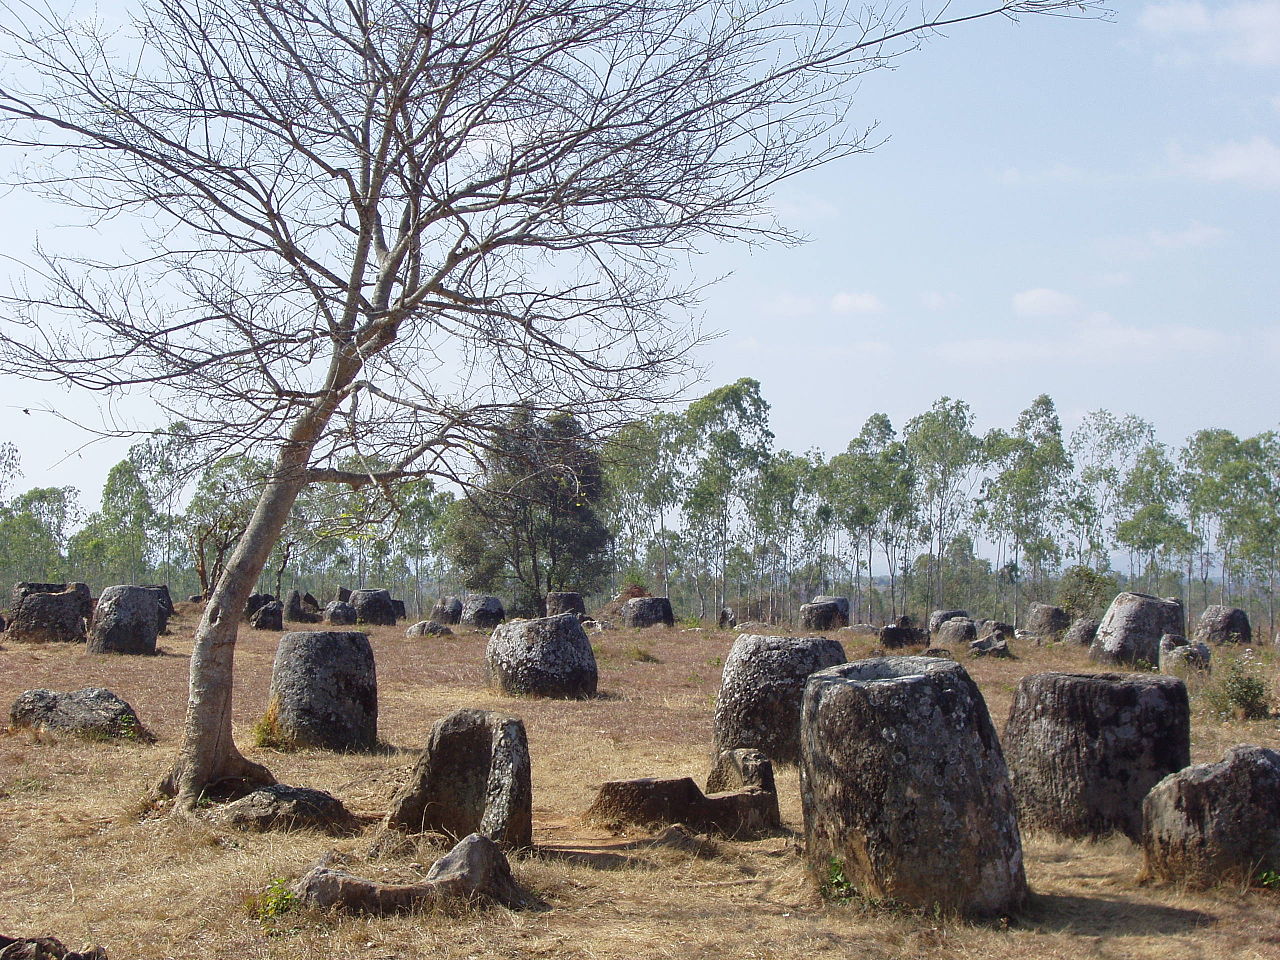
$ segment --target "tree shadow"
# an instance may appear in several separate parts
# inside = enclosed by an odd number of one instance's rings
[[[1182,934],[1213,924],[1219,918],[1205,912],[1125,899],[1058,894],[1033,894],[1028,905],[1018,916],[1020,926],[1039,928],[1044,931],[1105,936],[1125,935],[1138,936]]]

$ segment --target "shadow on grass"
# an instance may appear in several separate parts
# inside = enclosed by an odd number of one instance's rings
[[[1188,933],[1215,923],[1218,918],[1205,912],[1123,899],[1057,894],[1033,894],[1030,903],[1018,918],[1021,926],[1033,927],[1043,931],[1106,936],[1127,935],[1144,936]]]

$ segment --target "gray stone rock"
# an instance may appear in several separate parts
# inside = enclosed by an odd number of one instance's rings
[[[323,616],[324,622],[333,625],[340,625],[347,626],[357,624],[357,613],[354,607],[345,602],[336,600],[331,602],[326,606]]]
[[[284,604],[278,600],[271,600],[256,609],[249,619],[250,625],[255,629],[273,631],[283,631],[283,620]]]
[[[1145,872],[1148,876],[1200,886],[1223,882],[1248,883],[1263,871],[1280,871],[1280,751],[1245,744],[1232,747],[1221,762],[1189,766],[1166,777],[1152,788],[1143,801],[1142,842]]]
[[[1230,643],[1248,644],[1252,642],[1252,631],[1249,619],[1245,611],[1239,608],[1216,605],[1210,605],[1204,610],[1197,624],[1194,634],[1194,640],[1215,644]]]
[[[1167,634],[1184,635],[1182,609],[1179,603],[1143,594],[1125,592],[1118,595],[1105,613],[1090,649],[1090,658],[1100,663],[1155,666],[1158,662],[1158,646],[1161,635]]]
[[[411,833],[437,831],[455,837],[478,833],[507,848],[525,848],[532,845],[532,798],[530,757],[524,725],[518,718],[481,710],[464,708],[434,723],[427,747],[418,760],[408,782],[393,797],[384,826]]]
[[[931,635],[936,634],[942,624],[948,620],[956,618],[969,618],[968,610],[956,609],[954,610],[935,610],[931,612],[928,622],[928,631]]]
[[[27,592],[10,611],[11,618],[6,630],[6,637],[10,640],[35,643],[56,642],[85,642],[85,616],[87,587],[81,592],[82,584],[73,584],[59,592]],[[28,584],[18,586],[34,586]]]
[[[1013,654],[1007,639],[1002,634],[990,634],[982,638],[972,641],[968,645],[968,649],[971,656],[976,657],[1012,658]]]
[[[720,751],[715,755],[705,788],[708,794],[754,788],[776,794],[777,790],[772,761],[760,750],[742,748]]]
[[[877,638],[879,633],[880,628],[868,623],[856,623],[840,629],[838,633],[844,636],[863,638]]]
[[[90,590],[86,584],[78,582],[58,583],[48,583],[23,581],[16,583],[12,591],[10,609],[15,612],[25,597],[36,593],[57,594],[70,592],[80,598],[80,614],[86,621],[91,617],[93,604]]]
[[[356,609],[358,623],[372,625],[394,626],[397,621],[396,612],[389,592],[384,589],[361,589],[352,591],[349,604]]]
[[[337,592],[337,600],[344,603],[350,603],[351,595],[351,591],[347,588],[339,585]]]
[[[495,628],[486,648],[486,667],[489,685],[509,695],[563,698],[587,698],[596,695],[598,678],[597,666],[590,642],[576,614],[564,614],[559,616],[507,623]]]
[[[963,646],[977,639],[978,634],[975,622],[968,618],[955,617],[943,622],[934,635],[934,642],[939,645]]]
[[[661,625],[673,628],[675,621],[674,614],[669,599],[665,597],[637,597],[628,599],[623,605],[620,616],[623,626],[630,628],[644,628]]]
[[[690,777],[677,778],[640,778],[607,782],[602,785],[595,799],[584,815],[585,820],[611,827],[634,825],[651,829],[676,824],[730,838],[747,839],[774,832],[779,826],[776,794],[754,787],[705,795]]]
[[[878,632],[878,639],[880,646],[887,650],[900,648],[908,646],[922,645],[928,643],[928,633],[915,628],[909,617],[900,617],[894,624],[881,627]]]
[[[1063,608],[1040,602],[1033,602],[1028,607],[1024,621],[1024,629],[1029,633],[1042,639],[1056,641],[1060,639],[1071,624],[1071,617]]]
[[[13,938],[0,934],[0,960],[107,960],[108,955],[101,946],[83,946],[80,951],[71,951],[56,937]]]
[[[273,668],[270,697],[266,720],[273,726],[276,741],[295,747],[313,747],[338,751],[367,751],[376,748],[378,706],[375,661],[367,635],[361,632],[301,631],[283,634],[279,642]]]
[[[96,606],[87,645],[89,653],[103,654],[107,653],[145,655],[155,654],[161,614],[155,592],[142,586],[118,585],[109,587],[103,591]]]
[[[824,595],[812,597],[811,603],[822,603],[833,602],[837,604],[840,615],[843,619],[841,626],[847,625],[850,621],[851,607],[849,598],[841,596],[829,596]]]
[[[303,607],[313,613],[320,613],[321,607],[318,600],[308,591],[303,594],[301,600]]]
[[[313,830],[333,835],[346,835],[356,832],[359,823],[339,800],[328,793],[316,789],[276,784],[259,788],[239,799],[216,809],[211,819],[221,826],[255,832]]]
[[[725,660],[715,712],[713,754],[740,748],[758,749],[777,763],[793,764],[799,761],[800,707],[806,681],[812,673],[847,661],[842,644],[831,638],[739,635]]]
[[[452,596],[439,599],[432,608],[430,619],[446,625],[457,625],[460,621],[463,610],[463,603],[459,598]]]
[[[321,619],[319,614],[305,604],[302,593],[297,590],[292,590],[286,603],[283,616],[285,620],[292,622],[309,623],[317,623]]]
[[[860,896],[974,916],[1002,915],[1019,908],[1028,898],[1021,845],[1010,786],[1001,747],[980,692],[960,663],[925,657],[886,657],[852,662],[815,673],[809,679],[803,700],[801,774],[806,860],[812,872],[824,882],[836,865]]]
[[[1074,839],[1102,837],[1116,830],[1137,841],[1141,834],[1143,797],[1157,781],[1190,763],[1190,717],[1186,688],[1181,680],[1168,676],[1145,674],[1084,674],[1048,673],[1024,677],[1016,690],[1003,740],[1022,823]]]
[[[418,622],[406,629],[406,637],[452,636],[453,632],[450,628],[432,620]]]
[[[1159,648],[1159,672],[1186,677],[1190,671],[1210,671],[1211,648],[1201,640],[1190,644],[1185,637],[1166,634],[1161,637]]]
[[[253,615],[261,608],[277,599],[272,595],[264,593],[254,593],[247,599],[243,615],[244,620],[252,623]]]
[[[556,616],[566,613],[572,613],[582,616],[586,615],[585,605],[582,597],[579,593],[566,591],[549,592],[546,596],[546,616]]]
[[[1090,646],[1095,639],[1100,623],[1098,619],[1090,617],[1081,617],[1072,622],[1063,637],[1065,643],[1083,646]]]
[[[739,633],[752,633],[763,634],[771,629],[771,625],[762,621],[751,620],[743,623],[738,624],[733,628]]]
[[[506,618],[505,610],[500,599],[493,596],[470,596],[464,602],[460,620],[461,624],[482,629],[492,629],[502,623]]]
[[[164,584],[146,584],[139,586],[155,595],[158,608],[157,629],[158,634],[163,635],[168,634],[168,621],[176,612],[168,586]]]
[[[10,720],[14,726],[77,734],[92,739],[128,739],[149,742],[153,739],[144,728],[130,705],[110,691],[103,688],[87,688],[64,693],[44,689],[28,690],[21,694],[10,710]]]
[[[725,606],[720,609],[717,618],[717,628],[723,630],[733,629],[737,624],[736,612],[731,607]]]
[[[407,610],[404,601],[400,599],[392,598],[391,602],[397,621],[402,620],[407,618]]]
[[[847,616],[841,613],[840,605],[834,601],[804,603],[800,608],[800,628],[804,630],[814,630],[825,631],[847,626],[848,622]]]

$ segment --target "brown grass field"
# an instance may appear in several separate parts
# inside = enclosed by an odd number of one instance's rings
[[[22,730],[0,732],[0,932],[13,936],[55,935],[71,946],[100,942],[113,960],[164,958],[620,958],[624,957],[733,958],[1145,958],[1280,958],[1280,890],[1226,886],[1203,891],[1139,882],[1140,850],[1121,837],[1100,843],[1070,843],[1036,835],[1024,836],[1032,905],[1007,923],[975,923],[867,905],[825,902],[805,873],[799,857],[801,816],[796,771],[779,771],[780,804],[791,834],[753,842],[710,841],[693,847],[655,843],[651,834],[610,835],[578,819],[604,780],[647,775],[706,775],[715,694],[733,634],[715,631],[610,632],[596,637],[602,697],[584,702],[513,700],[486,691],[483,677],[484,633],[406,640],[402,628],[372,628],[380,684],[380,735],[390,749],[380,754],[281,753],[249,746],[251,726],[264,709],[277,636],[244,628],[238,648],[235,724],[239,743],[283,782],[327,789],[370,822],[363,836],[336,840],[318,834],[234,834],[158,814],[145,800],[174,753],[185,703],[193,608],[184,605],[156,658],[96,657],[75,646],[6,644],[0,651],[0,708],[28,689],[106,686],[133,704],[157,744],[88,742]],[[290,913],[262,919],[253,901],[276,880],[292,880],[323,853],[335,849],[353,856],[353,872],[380,879],[418,879],[447,845],[425,843],[410,857],[368,859],[371,837],[395,785],[409,771],[435,719],[464,705],[502,710],[524,718],[533,755],[535,850],[512,859],[517,878],[544,902],[541,909],[470,908],[373,919]],[[1001,728],[1018,678],[1034,671],[1091,669],[1083,649],[1016,644],[1017,660],[967,662]],[[1241,741],[1280,748],[1280,721],[1215,720],[1193,699],[1193,761],[1211,761]],[[871,654],[871,643],[847,643],[851,660]],[[1277,666],[1268,653],[1263,664],[1273,685]]]

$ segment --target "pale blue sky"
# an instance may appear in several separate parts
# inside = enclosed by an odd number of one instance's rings
[[[1009,425],[1037,393],[1052,395],[1069,429],[1085,412],[1101,407],[1148,417],[1168,443],[1208,425],[1249,433],[1280,426],[1276,369],[1280,356],[1280,269],[1280,1],[1117,3],[1114,23],[1029,17],[1018,25],[995,20],[960,28],[863,83],[852,115],[890,139],[873,154],[851,159],[790,184],[777,201],[785,221],[806,231],[812,242],[795,249],[717,250],[698,266],[703,275],[734,274],[706,297],[705,325],[726,334],[703,352],[709,388],[746,375],[762,381],[779,447],[838,451],[874,411],[886,411],[898,427],[942,394],[969,400],[983,428]],[[74,483],[91,499],[124,446],[105,447],[52,466],[83,439],[69,429],[17,410],[47,402],[89,420],[93,406],[41,388],[0,379],[1,438],[19,444],[27,485]],[[0,198],[8,225],[0,253],[25,256],[38,223],[49,246],[59,235],[19,197]]]

